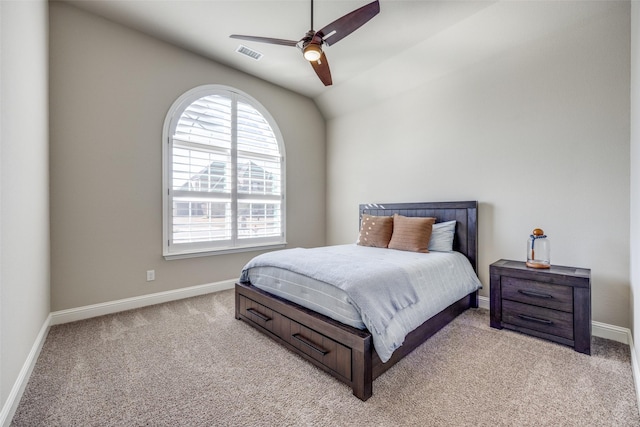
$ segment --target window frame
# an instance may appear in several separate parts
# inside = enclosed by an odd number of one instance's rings
[[[287,244],[286,237],[286,158],[283,137],[276,122],[266,108],[254,98],[242,91],[229,86],[216,84],[209,84],[196,87],[184,93],[174,101],[168,111],[163,124],[162,143],[162,187],[163,255],[166,260],[218,255],[249,251],[284,248]],[[270,126],[278,145],[280,161],[280,197],[281,234],[279,239],[275,238],[266,242],[262,239],[238,239],[238,230],[237,226],[232,227],[231,245],[217,244],[213,241],[194,243],[179,246],[172,243],[173,233],[173,136],[179,120],[186,109],[197,100],[210,95],[219,95],[231,99],[232,104],[237,106],[238,100],[248,104],[261,114]],[[237,147],[238,143],[236,126],[238,122],[237,114],[233,113],[232,136],[231,140],[234,184],[231,194],[233,209],[233,221],[238,222],[238,202],[242,202],[242,196],[238,196],[239,169],[237,167]]]

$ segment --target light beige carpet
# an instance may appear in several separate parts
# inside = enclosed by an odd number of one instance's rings
[[[350,389],[234,318],[233,290],[52,327],[14,418],[11,426],[446,426],[640,426],[640,421],[632,376],[628,346],[594,337],[592,357],[580,354],[569,348],[512,332],[491,329],[486,309],[466,312],[374,382],[373,397],[364,403],[353,396]]]

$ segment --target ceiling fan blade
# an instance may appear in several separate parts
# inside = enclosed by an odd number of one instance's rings
[[[294,41],[282,39],[275,38],[261,37],[256,36],[238,35],[234,34],[229,36],[231,38],[244,40],[265,43],[295,47],[298,43],[298,41]]]
[[[364,6],[349,13],[327,25],[315,33],[321,36],[326,45],[330,46],[336,43],[359,28],[380,12],[380,6],[378,0],[375,1]]]
[[[324,52],[323,52],[319,60],[315,61],[309,61],[318,76],[324,85],[328,86],[332,85],[332,81],[330,69]]]

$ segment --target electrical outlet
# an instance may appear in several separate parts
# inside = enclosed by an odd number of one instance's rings
[[[147,270],[146,275],[146,280],[149,281],[154,281],[155,279],[155,270]]]

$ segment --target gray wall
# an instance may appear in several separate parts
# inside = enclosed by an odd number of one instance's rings
[[[1,1],[0,6],[0,244],[0,409],[0,424],[11,415],[11,404],[8,400],[37,337],[49,314],[49,223],[48,162],[47,43],[47,1],[19,2]]]
[[[221,84],[236,87],[258,100],[273,116],[283,136],[287,158],[287,238],[290,246],[316,246],[325,244],[325,122],[314,103],[308,99],[64,4],[50,4],[51,98],[51,195],[52,260],[51,307],[53,311],[237,278],[242,267],[256,252],[166,261],[162,258],[161,136],[164,119],[171,104],[184,92],[201,84]],[[156,281],[147,283],[145,271],[156,270]]]
[[[551,240],[551,263],[592,268],[593,320],[629,328],[630,279],[629,274],[629,130],[630,32],[629,2],[607,3],[603,11],[570,27],[508,49],[482,61],[431,81],[412,81],[413,89],[374,101],[377,88],[359,87],[358,82],[348,83],[325,94],[324,103],[335,106],[344,94],[370,101],[367,107],[331,118],[327,124],[327,244],[355,242],[358,225],[356,211],[359,203],[464,200],[479,200],[479,274],[485,286],[481,294],[488,297],[488,265],[501,258],[525,260],[526,239],[534,227],[542,227]]]
[[[631,239],[631,296],[630,300],[631,306],[631,324],[636,350],[636,361],[640,355],[637,350],[640,343],[640,289],[640,123],[638,119],[640,115],[640,2],[634,1],[631,5],[631,116],[635,120],[631,120],[631,153],[630,157],[631,169],[631,191],[630,195],[631,207],[630,235]]]

